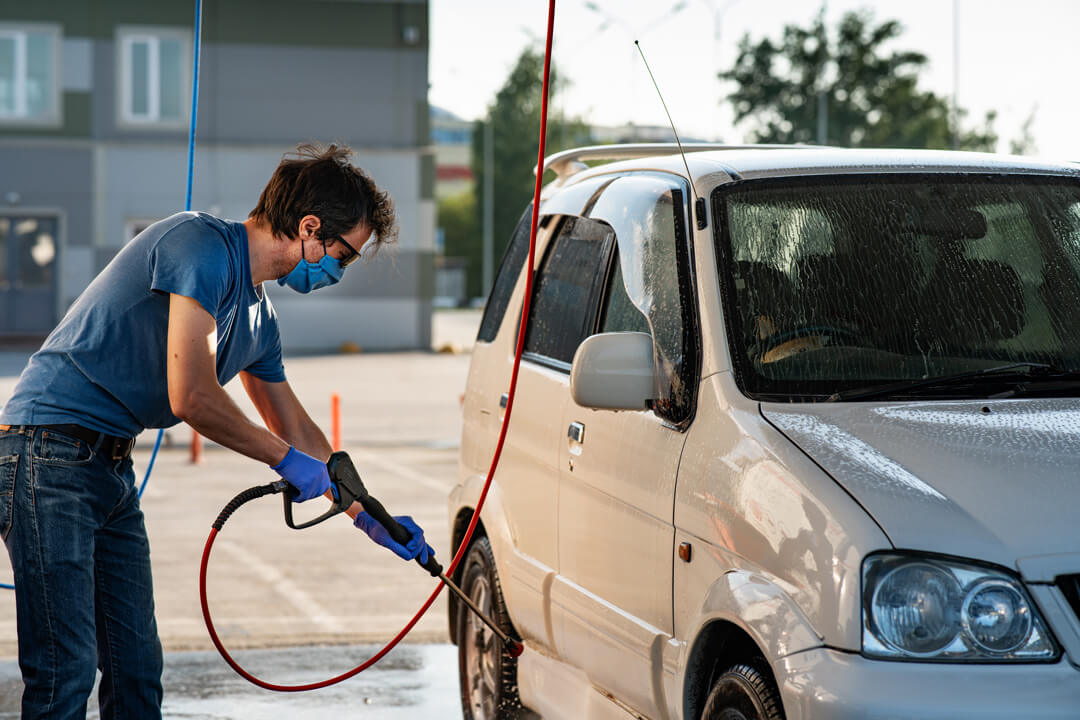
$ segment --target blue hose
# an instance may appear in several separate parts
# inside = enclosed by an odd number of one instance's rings
[[[159,433],[157,434],[153,451],[143,480],[138,491],[138,497],[141,498],[147,485],[159,450],[163,439],[164,430],[159,428]]]
[[[194,33],[192,104],[189,128],[187,177],[185,204],[185,212],[191,209],[194,172],[194,152],[195,148],[197,119],[201,38],[202,0],[196,0],[196,9]]]
[[[192,203],[192,194],[194,174],[194,157],[197,121],[201,36],[202,0],[196,0],[193,55],[193,75],[191,112],[189,128],[187,174],[185,204],[184,211],[190,211]],[[152,454],[142,482],[138,492],[138,497],[142,497],[149,480],[153,467],[163,439],[164,429],[159,429]]]

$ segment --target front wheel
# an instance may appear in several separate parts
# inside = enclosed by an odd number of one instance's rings
[[[709,695],[700,720],[785,720],[779,693],[772,678],[750,665],[737,664],[728,669],[718,678]]]
[[[517,659],[507,655],[498,637],[462,603],[458,603],[456,623],[459,655],[459,679],[464,720],[514,720],[536,716],[522,706],[517,689]],[[464,560],[461,588],[472,601],[507,634],[516,637],[508,616],[490,544],[486,537],[479,537],[472,544]]]

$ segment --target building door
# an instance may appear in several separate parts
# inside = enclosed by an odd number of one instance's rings
[[[59,220],[56,215],[0,215],[0,335],[42,335],[48,333],[56,324],[56,275],[58,248]]]

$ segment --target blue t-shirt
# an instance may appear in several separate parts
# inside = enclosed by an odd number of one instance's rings
[[[200,213],[184,212],[156,222],[129,242],[78,298],[23,371],[14,392],[0,415],[0,423],[15,425],[74,423],[111,434],[133,437],[145,428],[168,427],[180,422],[171,409],[167,391],[166,348],[170,293],[193,298],[215,318],[217,327],[216,370],[219,383],[224,384],[242,370],[268,382],[285,381],[277,317],[268,297],[252,283],[246,230],[243,224]]]

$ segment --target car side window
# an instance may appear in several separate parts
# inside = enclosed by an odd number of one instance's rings
[[[647,318],[634,306],[627,293],[623,277],[620,259],[616,253],[613,264],[612,278],[610,282],[601,325],[601,332],[631,332],[652,333]]]
[[[568,369],[577,348],[583,340],[595,331],[598,307],[614,240],[614,232],[605,224],[581,218],[567,217],[549,247],[535,281],[524,348],[525,352],[553,362]]]
[[[658,173],[641,173],[621,177],[604,189],[589,213],[589,217],[610,224],[615,232],[618,264],[614,269],[605,306],[603,331],[637,331],[650,333],[653,339],[656,392],[652,407],[658,415],[677,425],[685,424],[692,416],[699,354],[688,235],[686,227],[686,190],[681,179]]]
[[[496,337],[515,285],[528,254],[531,225],[532,203],[530,203],[523,214],[507,247],[496,276],[495,282],[484,311],[477,337],[477,341],[492,342]]]

